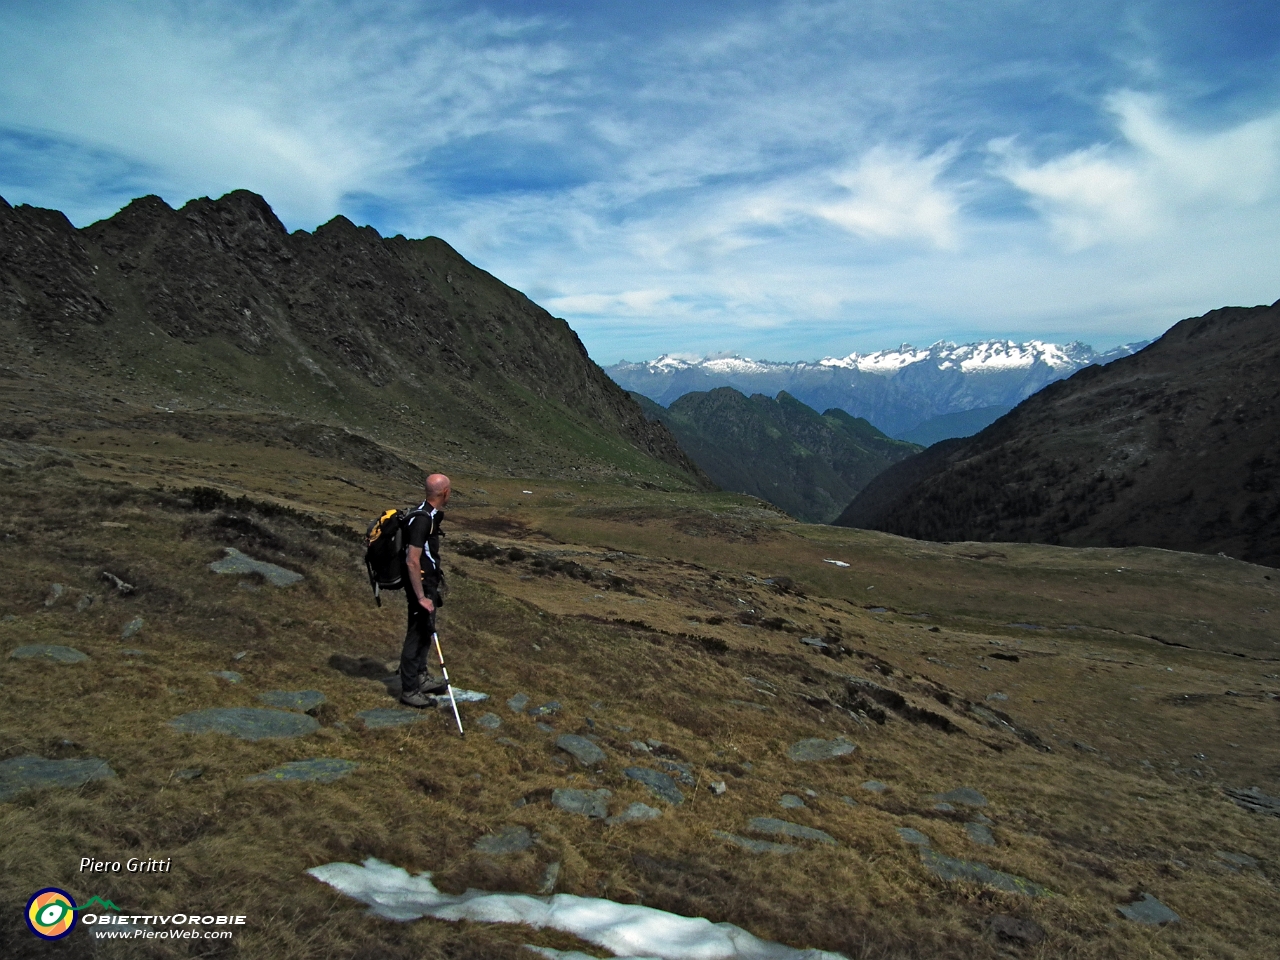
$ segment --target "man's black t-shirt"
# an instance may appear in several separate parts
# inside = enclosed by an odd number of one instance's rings
[[[409,547],[417,547],[422,550],[421,559],[422,580],[425,592],[430,596],[439,585],[443,578],[439,548],[440,526],[444,518],[443,512],[424,501],[420,506],[411,511],[403,527],[405,552],[402,559],[407,569]],[[412,595],[412,588],[407,581],[406,588]]]

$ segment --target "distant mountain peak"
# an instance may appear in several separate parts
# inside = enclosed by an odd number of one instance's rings
[[[1039,362],[1052,369],[1073,371],[1091,363],[1102,362],[1131,354],[1146,345],[1148,341],[1125,345],[1101,353],[1079,340],[1061,344],[1036,339],[1020,342],[1009,339],[990,339],[963,344],[940,340],[923,349],[904,342],[897,347],[868,353],[853,352],[841,357],[827,356],[815,361],[778,361],[755,359],[733,352],[723,352],[699,356],[671,352],[652,360],[633,363],[623,361],[609,369],[649,370],[656,373],[701,369],[718,373],[762,373],[810,368],[823,369],[856,369],[863,372],[889,375],[918,363],[931,363],[940,370],[957,369],[970,373],[999,370],[1029,369]]]
[[[674,352],[639,363],[622,362],[604,369],[621,385],[666,406],[687,392],[731,386],[746,394],[763,393],[772,396],[782,389],[816,410],[838,408],[869,421],[891,436],[899,437],[930,420],[970,411],[1008,409],[1053,381],[1062,379],[1089,365],[1105,363],[1140,350],[1145,342],[1100,352],[1079,341],[1062,344],[1039,340],[992,339],[964,344],[941,340],[923,348],[905,342],[895,348],[808,361],[775,361],[750,358],[737,353],[720,353],[698,357]]]

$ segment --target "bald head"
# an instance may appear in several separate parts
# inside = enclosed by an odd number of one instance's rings
[[[439,473],[433,473],[426,477],[425,486],[426,500],[436,507],[441,507],[446,502],[451,491],[451,482],[447,476]]]

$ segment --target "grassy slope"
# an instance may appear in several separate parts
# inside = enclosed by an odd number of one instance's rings
[[[107,897],[131,910],[222,909],[249,914],[250,927],[229,944],[104,945],[98,956],[395,957],[521,957],[520,942],[583,949],[568,937],[512,928],[380,921],[302,874],[313,864],[372,856],[434,874],[441,887],[536,890],[546,864],[562,863],[560,890],[637,902],[740,924],[761,936],[868,957],[1002,957],[984,922],[996,912],[1035,918],[1050,934],[1038,957],[1266,957],[1280,937],[1273,899],[1280,843],[1273,823],[1229,804],[1218,784],[1280,790],[1275,613],[1280,604],[1272,572],[1235,561],[1145,549],[1081,550],[1028,545],[924,544],[875,533],[797,524],[731,495],[649,491],[610,484],[504,478],[449,460],[457,491],[446,548],[453,586],[442,629],[451,671],[463,686],[490,692],[492,703],[463,709],[472,734],[460,742],[442,713],[406,729],[363,731],[354,712],[391,703],[380,685],[329,669],[334,652],[394,659],[402,626],[397,602],[373,608],[351,539],[295,519],[248,512],[249,525],[195,509],[175,490],[202,483],[314,515],[322,525],[355,529],[382,506],[416,492],[406,455],[315,436],[262,417],[213,434],[192,417],[167,434],[152,420],[110,421],[4,443],[0,517],[0,652],[32,641],[74,645],[94,658],[78,666],[0,659],[0,755],[102,756],[120,776],[112,782],[25,795],[0,807],[4,902],[19,903],[44,884]],[[612,812],[649,795],[622,776],[633,738],[658,737],[694,767],[700,787],[654,823],[615,828],[556,811],[545,800],[554,786],[608,786]],[[255,705],[258,692],[318,688],[330,698],[318,733],[302,740],[247,742],[175,733],[166,721],[204,706]],[[1049,886],[1062,896],[1038,902],[931,879],[893,828],[923,829],[941,852],[981,860]],[[757,858],[712,838],[756,815],[781,815],[831,832],[841,844],[781,858]],[[611,757],[602,773],[573,770],[532,723],[501,706],[515,692],[564,703],[557,730],[599,734]],[[301,570],[308,580],[291,590],[247,589],[204,568],[228,544]],[[998,846],[972,846],[957,815],[935,812],[927,794],[965,784],[987,794]],[[334,785],[247,784],[243,778],[290,759],[351,758],[361,769]],[[173,857],[172,875],[83,877],[75,867],[84,855]],[[1184,923],[1158,931],[1117,920],[1113,904],[1149,890],[1182,914]],[[782,751],[798,738],[843,733],[860,744],[855,754],[827,764],[792,764]],[[470,849],[477,836],[515,822],[534,828],[540,840],[527,854],[491,859]],[[880,724],[841,709],[858,706],[844,676],[865,677],[905,698]],[[984,724],[967,708],[999,690],[1010,697],[997,705],[1053,749],[1044,753]],[[41,948],[12,910],[0,931],[8,956],[65,956],[65,945]],[[1219,865],[1217,849],[1253,854],[1263,869],[1235,874]],[[473,725],[488,707],[502,715],[504,744]],[[139,586],[135,596],[116,597],[100,578],[104,568]],[[779,794],[817,791],[806,810],[780,811]],[[848,653],[826,658],[797,641],[818,634]],[[139,636],[120,642],[120,626],[137,615],[147,620]],[[892,785],[879,797],[857,787],[871,776]],[[51,582],[70,587],[62,601],[44,606]],[[234,687],[208,674],[226,668],[245,675]],[[705,792],[710,778],[729,782],[723,798]],[[184,767],[204,768],[194,782],[172,777]]]

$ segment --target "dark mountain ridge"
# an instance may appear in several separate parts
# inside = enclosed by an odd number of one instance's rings
[[[0,361],[25,375],[54,377],[63,387],[76,384],[149,406],[215,411],[268,411],[341,425],[431,457],[446,448],[458,457],[509,472],[618,475],[649,483],[706,484],[664,427],[646,419],[634,402],[593,363],[570,326],[466,260],[441,239],[385,238],[340,216],[311,232],[286,230],[261,196],[237,190],[217,200],[197,199],[174,211],[156,196],[137,199],[108,219],[77,230],[60,212],[0,202]]]
[[[1226,308],[1180,322],[1145,350],[1102,367],[1090,367],[1049,386],[974,437],[944,442],[885,471],[861,492],[835,522],[934,541],[1002,540],[1086,546],[1151,546],[1226,555],[1280,567],[1280,305]]]
[[[633,394],[649,416],[664,423],[703,471],[724,489],[753,495],[776,505],[797,518],[811,522],[829,522],[858,490],[886,467],[917,452],[918,446],[889,438],[866,421],[834,408],[821,414],[783,391],[774,399],[760,393],[749,397],[728,386],[709,391],[684,394],[666,409],[638,394]]]

